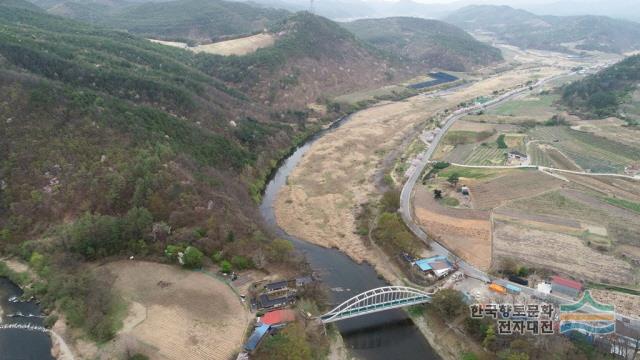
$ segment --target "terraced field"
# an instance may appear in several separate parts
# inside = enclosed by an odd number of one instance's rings
[[[542,145],[535,143],[529,143],[527,153],[530,158],[530,162],[532,165],[536,165],[550,167],[556,167],[556,165],[547,152],[541,147],[545,145]]]
[[[564,183],[560,180],[536,170],[532,169],[520,169],[518,170],[512,170],[502,176],[488,181],[476,182],[469,184],[475,209],[490,210],[495,208],[506,202],[522,198],[534,196],[561,186]]]
[[[578,131],[565,127],[536,127],[529,133],[532,139],[538,140],[545,143],[551,144],[572,160],[576,162],[581,168],[595,172],[601,172],[622,173],[625,166],[633,162],[640,161],[640,150],[636,148],[598,136],[590,133]]]
[[[495,147],[485,146],[477,146],[467,157],[462,164],[469,165],[496,166],[500,165],[504,165],[506,160],[506,154],[505,149],[499,149]]]

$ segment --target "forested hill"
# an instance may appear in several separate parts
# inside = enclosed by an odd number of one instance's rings
[[[94,340],[107,341],[116,329],[107,285],[94,283],[82,269],[84,262],[115,256],[147,256],[159,258],[168,245],[195,246],[208,256],[218,251],[224,259],[236,259],[244,266],[264,266],[267,262],[282,261],[283,246],[276,249],[261,229],[255,201],[267,174],[291,146],[338,115],[318,114],[301,107],[272,107],[269,101],[241,89],[262,86],[264,78],[276,79],[283,64],[272,63],[246,72],[248,63],[158,45],[126,33],[107,30],[33,10],[18,0],[1,0],[0,5],[0,195],[0,252],[37,260],[41,282],[32,290],[47,308],[59,304],[72,327],[83,327]],[[99,299],[104,308],[95,309],[87,306],[87,299]],[[230,80],[228,68],[248,76]],[[274,95],[289,85],[275,81]],[[288,54],[307,52],[306,48],[293,47]]]
[[[640,24],[634,22],[601,16],[541,16],[522,10],[515,9],[508,6],[475,5],[462,8],[446,17],[445,21],[456,25],[470,31],[481,31],[493,33],[500,40],[519,47],[568,52],[575,52],[583,50],[595,50],[616,53],[620,53],[640,48]]]
[[[241,2],[218,0],[182,0],[164,1],[114,0],[33,0],[33,2],[52,14],[126,31],[142,36],[174,40],[201,42],[210,42],[226,36],[249,34],[261,31],[270,25],[287,17],[291,14],[284,10],[255,6]]]
[[[610,116],[620,116],[619,109],[620,105],[627,99],[628,95],[637,90],[640,83],[640,55],[629,57],[622,61],[599,72],[584,79],[571,83],[563,88],[562,101],[572,110],[587,116],[602,118]]]
[[[278,38],[273,46],[260,49],[251,54],[238,57],[212,57],[202,58],[201,69],[219,69],[218,73],[226,80],[234,84],[251,96],[277,107],[306,104],[351,91],[377,87],[395,81],[400,81],[427,70],[427,66],[413,66],[398,58],[374,48],[358,39],[351,33],[334,22],[307,12],[301,12],[273,25],[268,31]]]
[[[394,17],[379,19],[365,19],[341,24],[361,39],[380,49],[391,52],[411,61],[415,61],[448,70],[463,71],[481,65],[485,65],[501,61],[502,56],[499,50],[477,40],[460,28],[440,21],[406,17]]]

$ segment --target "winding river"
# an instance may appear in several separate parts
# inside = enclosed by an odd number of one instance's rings
[[[346,117],[336,122],[329,128],[313,137],[282,162],[279,168],[267,185],[260,208],[261,213],[267,225],[277,236],[292,241],[297,250],[302,252],[313,270],[331,290],[331,302],[338,304],[345,300],[366,290],[386,285],[370,265],[356,263],[339,250],[320,247],[291,236],[277,225],[273,206],[278,193],[285,184],[288,176],[316,140],[328,131],[332,131],[350,118]],[[337,322],[337,325],[347,347],[354,357],[373,360],[404,359],[417,359],[426,360],[439,358],[409,317],[403,310],[390,310],[383,312]]]

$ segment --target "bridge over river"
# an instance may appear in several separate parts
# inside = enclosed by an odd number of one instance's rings
[[[326,324],[337,321],[397,308],[430,302],[432,294],[413,288],[402,286],[385,286],[366,291],[355,296],[345,301],[324,315],[320,316],[321,321]]]

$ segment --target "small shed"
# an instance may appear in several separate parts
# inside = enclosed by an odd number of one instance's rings
[[[551,284],[552,292],[557,293],[563,294],[569,296],[573,298],[577,297],[579,295],[583,288],[581,283],[573,280],[564,278],[559,276],[553,276],[551,279]]]
[[[287,309],[282,310],[277,310],[268,312],[260,318],[260,322],[264,325],[274,325],[291,322],[295,320],[296,315],[294,311]]]
[[[268,333],[271,325],[261,325],[256,327],[244,346],[244,349],[249,352],[252,352],[256,350],[260,343],[263,339]]]

